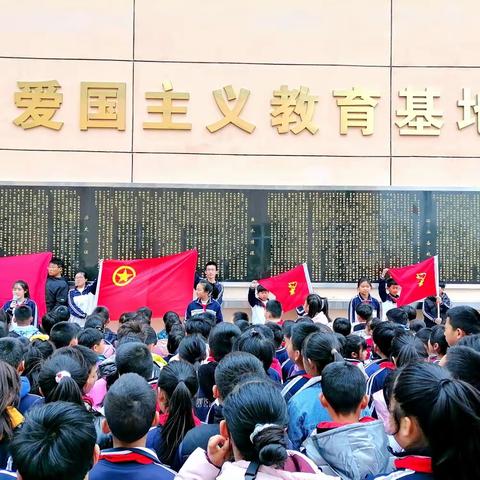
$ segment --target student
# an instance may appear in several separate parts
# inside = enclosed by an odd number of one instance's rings
[[[310,380],[311,379],[307,373],[305,367],[302,352],[303,345],[305,340],[310,334],[318,332],[320,329],[319,325],[312,322],[310,323],[296,323],[291,330],[290,336],[286,338],[286,346],[289,358],[293,363],[295,367],[295,371],[288,377],[282,390],[282,395],[287,403],[288,403],[293,396],[303,389]]]
[[[210,354],[205,364],[198,366],[199,391],[196,397],[195,410],[197,416],[203,421],[205,421],[209,412],[211,406],[214,401],[213,388],[215,384],[215,372],[218,365],[221,360],[232,351],[234,343],[241,335],[240,329],[235,325],[224,322],[215,326],[210,333],[208,340]]]
[[[353,332],[357,332],[360,331],[365,330],[367,322],[373,317],[373,311],[372,306],[366,303],[362,303],[357,306],[355,310],[357,322],[353,324]]]
[[[174,326],[168,335],[167,342],[167,348],[168,354],[163,359],[168,363],[174,357],[178,354],[178,348],[181,342],[185,336],[185,331],[181,325],[177,326]]]
[[[267,327],[272,331],[274,338],[275,350],[275,357],[280,365],[280,372],[281,370],[281,366],[288,358],[288,353],[284,344],[284,339],[283,330],[282,326],[278,323],[270,321],[265,324],[266,328]]]
[[[241,351],[250,353],[256,356],[263,363],[265,371],[271,380],[278,383],[281,383],[280,375],[271,367],[275,352],[273,340],[265,335],[260,328],[261,324],[256,326],[253,326],[242,334],[235,342],[233,346],[233,351]]]
[[[212,285],[212,298],[216,300],[222,306],[223,298],[224,288],[223,284],[218,281],[218,266],[216,262],[212,261],[208,261],[205,266],[205,276],[203,279],[196,271],[195,273],[194,290],[200,281],[205,280]]]
[[[380,318],[384,321],[386,320],[386,315],[389,310],[397,307],[397,302],[400,295],[401,288],[396,282],[393,278],[386,278],[388,274],[388,270],[387,268],[382,271],[380,276],[378,289],[380,297],[382,301],[382,307],[381,305],[382,314]]]
[[[147,434],[152,425],[156,423],[158,415],[156,411],[156,397],[155,393],[144,379],[135,373],[127,373],[114,383],[110,389],[105,399],[104,409],[106,418],[103,427],[105,432],[111,432],[113,439],[113,448],[102,450],[98,461],[89,474],[89,480],[131,479],[142,480],[173,480],[176,472],[161,464],[155,452],[145,447]]]
[[[201,364],[206,360],[207,356],[207,346],[205,341],[202,336],[197,334],[198,335],[190,335],[183,338],[179,345],[178,349],[178,353],[179,359],[189,363],[194,366],[197,371]]]
[[[104,336],[100,330],[92,328],[86,328],[81,331],[78,337],[78,344],[90,349],[97,355],[99,363],[105,359],[104,353],[106,346]]]
[[[55,324],[52,328],[50,334],[50,339],[57,349],[67,346],[73,346],[78,344],[78,330],[76,324],[68,322],[63,321]]]
[[[423,301],[422,310],[424,317],[425,322],[427,326],[431,327],[437,324],[437,319],[439,318],[444,322],[446,319],[448,310],[451,308],[451,301],[445,291],[446,286],[444,282],[439,282],[439,297],[432,296],[428,297]],[[438,313],[440,312],[440,318],[438,314]]]
[[[269,300],[265,307],[265,316],[266,322],[269,322],[278,324],[282,324],[282,307],[281,303],[277,300]]]
[[[156,332],[151,325],[147,324],[143,327],[146,335],[145,344],[148,348],[154,361],[160,366],[166,365],[166,363],[162,356],[155,352],[158,341],[157,333]]]
[[[277,478],[294,480],[301,479],[308,480],[330,478],[319,472],[316,466],[303,455],[297,452],[287,451],[287,442],[285,431],[288,419],[286,406],[278,390],[272,385],[262,380],[251,380],[241,384],[226,397],[224,405],[225,420],[220,423],[220,434],[210,439],[207,452],[197,449],[189,458],[177,475],[177,480],[202,480],[229,479],[233,480],[248,479],[267,480]]]
[[[375,477],[384,480],[403,479],[466,480],[480,477],[480,465],[477,460],[480,453],[480,420],[478,414],[480,410],[480,393],[471,386],[461,381],[453,379],[449,372],[437,365],[429,363],[419,363],[405,367],[400,371],[394,383],[389,401],[392,419],[395,426],[394,438],[404,451],[397,455],[395,462],[396,471],[389,475]]]
[[[294,372],[295,368],[295,362],[290,358],[289,347],[291,350],[291,334],[293,326],[297,323],[291,321],[286,321],[282,327],[285,341],[285,347],[287,354],[287,359],[283,361],[281,365],[282,373],[282,381],[285,383],[288,379]]]
[[[248,295],[248,301],[252,309],[252,324],[255,325],[260,324],[264,324],[266,321],[265,313],[269,295],[269,291],[255,280],[253,280],[249,288]]]
[[[18,399],[20,392],[20,383],[18,374],[14,367],[3,361],[0,361],[0,453],[0,468],[7,468],[8,459],[11,452],[10,443],[14,435],[17,432],[24,420],[23,416],[16,408]]]
[[[214,324],[213,318],[208,314],[202,313],[193,316],[185,322],[185,331],[187,335],[194,335],[198,334],[202,336],[205,340],[209,338],[209,336]]]
[[[431,362],[435,363],[439,363],[446,354],[448,348],[448,344],[445,337],[445,326],[441,325],[435,325],[431,330],[430,337],[428,343],[428,348],[429,358]]]
[[[137,313],[143,316],[146,324],[151,325],[151,323],[153,312],[148,306],[144,306],[137,309]]]
[[[466,336],[480,333],[480,313],[470,306],[457,306],[459,307],[454,307],[448,310],[445,326],[445,336],[448,344],[451,346],[455,345],[460,339]]]
[[[241,320],[246,322],[249,323],[249,317],[247,313],[242,311],[237,311],[233,313],[232,320],[233,323],[236,324],[236,322]]]
[[[66,279],[62,276],[65,268],[64,262],[60,259],[56,257],[53,257],[48,266],[48,275],[46,285],[46,301],[47,313],[53,310],[58,306],[66,306],[68,302],[68,293],[69,287]]]
[[[357,288],[358,294],[350,300],[348,311],[348,317],[349,321],[353,324],[360,320],[358,318],[356,315],[356,310],[358,306],[363,305],[367,305],[371,307],[372,311],[371,315],[377,317],[381,317],[381,311],[380,302],[375,298],[371,296],[372,285],[369,279],[365,277],[361,277],[357,283]]]
[[[409,324],[415,320],[416,320],[416,317],[417,313],[416,308],[411,305],[405,305],[401,307],[399,307],[407,313],[408,320]]]
[[[31,316],[33,319],[33,324],[36,328],[38,325],[38,311],[36,303],[30,297],[30,293],[28,284],[22,280],[18,280],[13,284],[12,289],[12,300],[7,301],[2,308],[6,313],[10,315],[14,322],[16,322],[16,309],[21,306],[28,306],[31,310]]]
[[[198,382],[196,372],[193,366],[183,361],[173,361],[163,368],[158,379],[158,402],[162,413],[159,418],[159,425],[150,431],[147,436],[146,447],[155,450],[161,462],[177,470],[179,461],[178,448],[188,431],[201,424],[200,420],[193,415],[193,399],[198,389]]]
[[[68,295],[68,308],[71,315],[71,320],[83,327],[85,324],[85,320],[88,315],[90,315],[95,307],[95,296],[97,284],[97,279],[90,284],[87,284],[86,272],[80,271],[75,274],[74,281],[74,288],[69,290]]]
[[[332,323],[332,319],[330,318],[329,313],[328,299],[317,294],[309,294],[306,298],[303,308],[306,316],[307,315],[312,319],[314,323],[318,323],[328,325]]]
[[[425,328],[427,328],[426,325],[426,324],[423,320],[419,320],[415,319],[416,320],[409,320],[409,330],[415,334],[416,334],[421,330]]]
[[[479,391],[480,385],[480,353],[473,348],[457,344],[448,350],[448,355],[444,366],[449,370],[453,377],[465,381],[474,387]]]
[[[154,363],[150,352],[148,348],[145,344],[138,342],[128,342],[120,345],[116,352],[115,361],[118,373],[121,376],[127,373],[136,373],[142,377],[153,387],[155,387],[157,383],[158,377],[154,368]]]
[[[383,423],[370,417],[362,417],[361,413],[368,404],[368,397],[366,393],[366,380],[361,371],[353,365],[348,363],[337,362],[326,366],[322,372],[320,401],[322,406],[326,409],[333,421],[320,422],[312,433],[303,444],[306,449],[306,455],[313,460],[320,469],[326,474],[338,476],[346,480],[363,480],[367,474],[377,474],[388,471],[390,458],[388,447],[388,440],[384,430]]]
[[[49,358],[53,353],[55,349],[54,344],[47,339],[37,338],[35,339],[31,339],[30,344],[24,354],[24,370],[21,378],[25,377],[28,379],[30,386],[30,394],[43,396],[39,390],[38,379],[41,367],[47,358]]]
[[[14,338],[0,338],[0,360],[6,362],[15,369],[18,375],[22,375],[25,369],[24,352],[24,347],[18,339]],[[41,400],[41,397],[30,393],[31,389],[29,379],[25,376],[20,376],[19,378],[20,384],[19,401],[15,404],[21,414],[25,414],[29,409]]]
[[[197,299],[193,301],[188,305],[185,316],[186,321],[192,317],[192,316],[203,313],[208,313],[212,315],[217,324],[218,323],[223,321],[221,306],[216,300],[212,298],[213,286],[206,280],[200,280],[196,287],[196,291]]]
[[[16,326],[14,326],[10,332],[11,337],[12,334],[20,337],[24,337],[28,339],[40,332],[36,326],[32,324],[33,320],[32,311],[30,307],[26,305],[22,305],[15,308],[14,315]]]
[[[346,342],[343,349],[343,355],[346,361],[351,363],[359,367],[365,375],[364,362],[367,360],[368,350],[366,339],[358,335],[351,334],[346,337]]]
[[[323,421],[332,420],[326,410],[318,405],[318,398],[321,391],[321,384],[320,384],[322,372],[325,366],[336,361],[344,361],[339,352],[340,345],[336,336],[332,333],[317,332],[308,336],[303,343],[302,352],[306,372],[310,379],[303,389],[295,394],[290,400],[288,404],[289,423],[288,428],[288,435],[292,443],[294,449],[298,449],[319,422]]]
[[[21,429],[12,441],[12,452],[13,462],[18,470],[19,478],[26,480],[49,480],[53,479],[84,480],[88,472],[96,462],[99,452],[96,443],[95,429],[89,414],[80,406],[64,402],[57,402],[38,407],[29,412]]]
[[[366,367],[366,372],[369,378],[367,384],[367,393],[371,399],[374,393],[383,389],[384,382],[391,370],[395,369],[395,364],[391,361],[392,349],[392,341],[397,335],[405,334],[405,330],[402,326],[389,321],[385,321],[376,326],[373,331],[374,351],[380,357],[378,361],[373,362]]]
[[[242,380],[256,378],[262,378],[267,379],[262,363],[255,357],[251,354],[246,352],[232,352],[227,355],[219,362],[215,372],[214,386],[212,388],[213,394],[215,398],[215,403],[212,407],[208,415],[208,424],[203,424],[195,427],[187,433],[179,449],[180,460],[182,465],[195,450],[197,447],[207,451],[208,442],[211,437],[220,433],[219,424],[224,419],[223,412],[223,404],[224,400]]]
[[[339,317],[334,320],[332,327],[334,332],[343,335],[344,337],[348,336],[351,332],[352,326],[348,319],[343,317]]]
[[[386,318],[387,320],[396,324],[401,325],[406,331],[408,328],[409,323],[408,319],[408,315],[406,311],[400,308],[390,308],[386,313]]]
[[[98,306],[93,310],[92,315],[97,315],[101,317],[104,321],[103,326],[104,336],[106,341],[112,345],[114,345],[117,339],[116,333],[109,329],[107,326],[110,322],[109,311],[107,307],[103,306]]]

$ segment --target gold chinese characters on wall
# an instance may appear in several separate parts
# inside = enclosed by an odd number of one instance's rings
[[[126,84],[113,82],[80,82],[80,130],[85,131],[94,128],[104,128],[122,131],[126,130]],[[60,131],[65,123],[54,118],[63,103],[63,96],[59,82],[55,80],[29,82],[17,81],[18,91],[14,93],[14,105],[23,111],[12,121],[15,125],[26,130],[39,127]],[[314,121],[315,108],[321,98],[311,94],[308,87],[291,88],[287,85],[282,85],[273,92],[270,101],[270,124],[280,134],[307,132],[313,136],[321,129]],[[396,124],[400,135],[439,136],[444,123],[443,113],[438,107],[440,93],[432,88],[415,89],[408,87],[399,91],[398,96],[404,101],[404,106],[395,110]],[[171,81],[162,81],[162,91],[144,93],[147,104],[146,113],[159,118],[155,121],[142,121],[143,130],[192,130],[192,124],[187,121],[189,93],[175,91]],[[364,136],[373,135],[375,128],[375,108],[381,100],[381,93],[358,87],[345,90],[333,90],[332,95],[339,109],[340,125],[339,133],[346,136],[350,129],[359,129]],[[219,110],[219,116],[204,127],[213,134],[230,124],[251,135],[256,127],[251,120],[242,116],[242,112],[252,92],[244,88],[236,89],[231,85],[212,91],[213,99]],[[480,111],[479,94],[472,95],[470,88],[462,88],[462,98],[456,104],[462,111],[462,119],[457,121],[459,131],[475,124],[480,134],[478,116]]]

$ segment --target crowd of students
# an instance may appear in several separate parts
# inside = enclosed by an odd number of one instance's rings
[[[120,316],[117,332],[112,332],[108,309],[101,306],[80,313],[59,302],[37,323],[25,282],[17,281],[13,287],[16,303],[8,302],[0,312],[0,469],[0,479],[17,477],[27,480],[66,479],[70,480],[124,478],[205,480],[268,479],[455,479],[480,478],[480,469],[476,457],[480,450],[480,313],[470,306],[451,307],[447,294],[428,300],[422,321],[413,306],[396,308],[400,288],[382,272],[381,303],[371,295],[372,285],[368,279],[358,281],[358,295],[351,300],[347,317],[330,318],[327,299],[313,293],[306,298],[296,320],[283,320],[282,305],[255,281],[247,292],[253,315],[237,312],[230,318],[224,318],[221,309],[223,291],[214,262],[208,262],[205,278],[195,277],[196,300],[187,306],[184,320],[174,311],[163,315],[164,330],[156,333],[151,324],[152,311],[147,306]],[[92,288],[80,274],[76,287],[90,295]]]

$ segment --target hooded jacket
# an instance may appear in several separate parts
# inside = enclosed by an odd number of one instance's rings
[[[180,470],[174,480],[244,480],[246,471],[250,463],[249,461],[225,462],[221,469],[218,468],[207,460],[206,452],[198,448],[189,458]],[[283,470],[261,465],[256,476],[256,480],[332,480],[339,477],[334,477],[328,476],[320,472],[316,466],[307,458],[298,452],[288,451],[289,457]]]
[[[392,472],[393,462],[388,450],[388,441],[382,422],[366,417],[358,423],[344,425],[340,425],[329,422],[320,423],[317,428],[303,444],[306,449],[307,456],[314,461],[319,468],[325,473],[333,475],[338,475],[344,480],[363,480],[367,474],[375,475]]]

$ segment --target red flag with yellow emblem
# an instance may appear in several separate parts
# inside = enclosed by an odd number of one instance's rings
[[[425,298],[431,296],[438,296],[439,277],[438,272],[438,257],[435,256],[416,264],[400,268],[391,268],[387,271],[390,275],[401,287],[400,297],[397,301],[397,306],[400,307]]]
[[[147,259],[121,260],[103,260],[100,271],[97,304],[109,308],[111,319],[117,320],[123,312],[134,311],[141,307],[146,306],[152,309],[153,317],[157,318],[163,316],[166,311],[174,311],[183,316],[187,305],[192,301],[193,281],[198,255],[197,250],[191,250],[179,254],[163,257]]]
[[[281,274],[260,280],[257,282],[273,293],[278,301],[282,304],[283,311],[286,312],[291,310],[298,306],[303,305],[307,296],[313,292],[307,265],[303,264]]]

